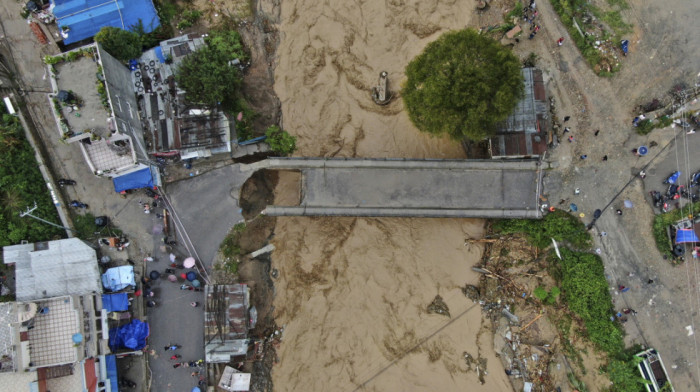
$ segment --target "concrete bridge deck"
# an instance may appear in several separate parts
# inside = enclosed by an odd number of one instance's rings
[[[537,161],[449,160],[371,159],[328,159],[274,158],[251,165],[253,169],[301,170],[301,202],[299,206],[268,206],[264,213],[275,216],[382,216],[407,217],[542,218],[539,206],[542,171]]]

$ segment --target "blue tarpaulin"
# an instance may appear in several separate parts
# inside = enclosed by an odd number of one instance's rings
[[[162,47],[160,46],[156,46],[154,49],[156,56],[159,60],[160,63],[165,63],[166,61],[166,59],[164,55],[163,56]]]
[[[154,184],[151,171],[149,167],[144,167],[144,168],[113,178],[114,187],[116,192],[120,192],[132,189],[148,188],[152,188]]]
[[[128,310],[129,301],[126,293],[119,293],[115,294],[102,294],[102,308],[109,312],[120,311],[124,311]]]
[[[129,30],[141,22],[145,33],[149,33],[156,29],[160,24],[155,8],[151,0],[51,0],[58,27],[67,35],[63,42],[67,45],[93,37],[103,27],[108,26],[121,28],[125,30]]]
[[[118,385],[118,377],[116,361],[116,357],[113,355],[106,355],[105,358],[106,369],[107,373],[107,377],[110,383],[112,392],[119,392]]]
[[[127,266],[121,266],[108,269],[102,276],[102,283],[105,289],[109,291],[119,291],[129,286],[135,286],[133,267],[129,265]]]
[[[693,243],[700,242],[696,234],[693,229],[678,229],[676,232],[676,237],[675,242],[676,244],[685,243]]]
[[[149,335],[149,325],[137,319],[134,319],[128,324],[115,328],[109,329],[109,347],[114,353],[120,349],[139,350],[146,346],[146,340]]]

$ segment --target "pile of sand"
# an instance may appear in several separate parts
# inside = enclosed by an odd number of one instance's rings
[[[278,353],[281,360],[273,369],[273,381],[277,391],[352,391],[364,383],[367,390],[385,391],[434,390],[510,390],[510,385],[492,349],[493,338],[489,332],[479,333],[482,322],[480,311],[458,288],[478,279],[469,268],[478,262],[482,249],[476,245],[465,246],[465,239],[482,235],[482,220],[428,219],[278,218],[272,266],[281,272],[276,283],[275,314],[278,324],[286,326]],[[278,61],[275,73],[275,89],[282,103],[283,127],[298,138],[298,156],[336,156],[438,158],[464,158],[464,153],[457,143],[420,134],[409,121],[399,97],[383,108],[374,104],[369,93],[381,70],[389,72],[390,88],[397,93],[406,64],[443,31],[465,27],[474,9],[474,1],[392,0],[385,2],[286,0],[282,4]],[[428,314],[427,307],[439,293],[447,304],[451,316]],[[479,384],[475,361],[480,357],[487,361],[486,385]],[[284,193],[296,179],[286,181],[282,172],[277,192]],[[465,351],[474,360],[465,360]]]

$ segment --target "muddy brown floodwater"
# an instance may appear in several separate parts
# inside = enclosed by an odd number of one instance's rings
[[[273,268],[279,269],[274,304],[277,324],[285,328],[278,354],[280,360],[272,371],[276,391],[417,391],[452,390],[503,391],[511,388],[500,361],[494,356],[492,333],[484,327],[480,309],[460,291],[460,287],[479,280],[469,268],[479,262],[482,250],[479,244],[465,245],[465,239],[482,236],[484,223],[480,220],[436,219],[293,218],[278,218],[273,242],[278,249],[272,254]],[[281,5],[280,41],[275,66],[275,90],[282,104],[283,127],[298,138],[297,156],[449,158],[464,158],[464,152],[456,142],[420,134],[410,122],[397,93],[408,62],[444,31],[466,27],[475,7],[473,0],[449,1],[426,0],[348,1],[284,0]],[[387,71],[394,98],[388,106],[376,106],[369,93],[381,71]],[[288,173],[282,173],[275,193],[283,200],[296,191]],[[450,314],[428,313],[428,307],[440,294]],[[486,370],[485,385],[479,382],[478,372]]]

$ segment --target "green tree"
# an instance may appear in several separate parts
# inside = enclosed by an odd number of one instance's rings
[[[296,148],[296,137],[291,135],[274,124],[273,126],[268,127],[266,134],[266,141],[273,152],[284,156],[292,154]]]
[[[180,64],[176,72],[176,79],[178,86],[186,91],[186,99],[193,103],[200,103],[213,106],[218,104],[231,105],[235,100],[241,81],[238,68],[229,64],[225,56],[211,47],[205,46],[185,57]]]
[[[410,118],[419,130],[436,135],[446,134],[457,141],[466,138],[477,141],[493,134],[498,123],[503,121],[513,110],[523,93],[523,78],[520,71],[520,61],[509,49],[471,29],[446,33],[428,45],[420,55],[410,62],[406,69],[407,80],[403,86],[402,93]]]
[[[217,30],[212,30],[209,35],[205,40],[208,46],[220,53],[227,61],[238,59],[242,62],[246,61],[248,57],[241,40],[241,38],[238,32],[234,30],[226,30],[221,29]]]
[[[94,40],[103,46],[106,51],[117,59],[122,61],[126,61],[140,57],[142,50],[142,43],[141,38],[138,33],[128,31],[115,27],[102,27],[99,32],[95,35]]]

